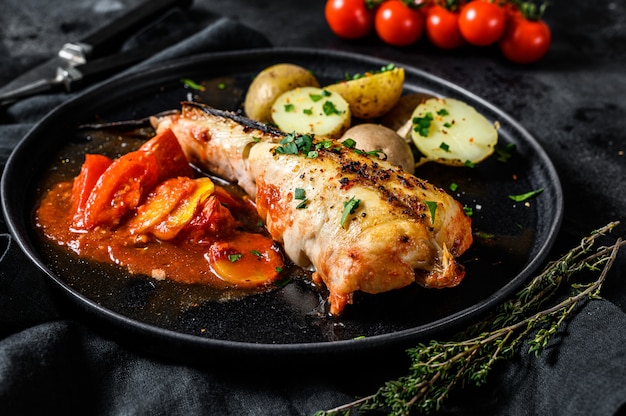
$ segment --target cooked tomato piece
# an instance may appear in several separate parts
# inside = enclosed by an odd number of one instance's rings
[[[241,225],[233,216],[230,210],[222,204],[216,195],[211,195],[204,204],[201,211],[194,216],[182,233],[188,241],[200,243],[211,243],[219,239],[229,238]]]
[[[157,185],[158,173],[156,158],[152,154],[141,151],[137,151],[126,154],[115,160],[98,179],[89,196],[84,208],[84,228],[91,229],[97,226],[113,227],[119,224],[122,217],[140,204],[145,196]]]
[[[74,180],[72,188],[71,201],[71,205],[72,227],[80,229],[84,227],[84,212],[87,201],[91,192],[99,178],[104,172],[113,162],[111,159],[103,155],[95,154],[86,154],[84,163],[79,174]]]
[[[142,234],[151,232],[151,228],[163,221],[181,202],[196,190],[196,183],[193,179],[185,177],[178,177],[169,179],[158,185],[148,196],[145,202],[139,206],[134,217],[130,219],[127,225],[129,233],[132,235]]]
[[[208,254],[208,259],[214,272],[222,279],[239,287],[256,287],[266,285],[275,280],[284,266],[284,261],[282,256],[275,246],[273,240],[260,234],[244,232],[237,232],[229,239],[211,245]]]
[[[204,177],[193,180],[194,189],[189,195],[182,199],[176,207],[164,217],[164,219],[153,227],[151,231],[153,235],[162,240],[172,240],[177,237],[180,232],[197,217],[202,215],[205,204],[213,193],[215,188],[214,183],[208,178]]]
[[[194,173],[174,133],[168,129],[155,136],[140,147],[139,151],[143,151],[153,154],[157,160],[158,166],[159,182],[169,178],[181,176],[192,177]]]

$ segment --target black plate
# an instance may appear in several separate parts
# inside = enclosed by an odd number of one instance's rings
[[[543,262],[555,238],[562,218],[562,193],[557,175],[549,159],[533,137],[508,115],[476,96],[450,83],[414,68],[406,68],[406,93],[422,92],[465,100],[490,120],[500,123],[500,146],[515,144],[512,158],[504,164],[494,156],[474,168],[452,168],[429,164],[418,169],[417,174],[446,189],[454,182],[459,188],[451,194],[472,209],[476,244],[462,257],[468,273],[461,285],[453,289],[427,290],[416,286],[380,295],[360,295],[339,319],[318,314],[323,298],[309,285],[298,282],[268,293],[228,302],[207,301],[202,288],[154,281],[148,278],[121,276],[115,271],[72,260],[74,266],[66,267],[67,259],[55,249],[42,244],[33,227],[32,218],[38,188],[49,172],[47,167],[65,157],[59,152],[69,146],[86,145],[75,126],[86,122],[137,119],[165,110],[177,108],[193,91],[184,87],[180,79],[211,80],[213,94],[203,100],[218,107],[236,107],[241,104],[242,95],[254,74],[273,63],[290,62],[310,68],[324,83],[342,79],[346,73],[360,73],[381,67],[389,63],[363,56],[303,49],[270,49],[197,56],[117,78],[89,90],[50,113],[29,132],[10,157],[3,176],[2,192],[3,209],[10,229],[27,255],[73,303],[106,327],[115,329],[117,335],[143,348],[173,355],[184,354],[188,360],[200,360],[210,352],[261,355],[300,356],[304,354],[370,351],[378,347],[412,342],[446,329],[461,327],[498,303],[520,286]],[[507,196],[541,188],[542,194],[527,202],[514,202]]]

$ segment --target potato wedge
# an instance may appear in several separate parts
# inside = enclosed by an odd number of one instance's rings
[[[355,79],[347,80],[326,86],[325,89],[340,94],[350,105],[350,109],[354,117],[366,120],[377,118],[383,115],[392,109],[396,104],[402,94],[405,75],[403,68],[395,67],[392,69],[374,73],[366,73],[365,76]]]
[[[271,118],[278,128],[287,133],[293,132],[302,134],[306,133],[334,137],[338,137],[351,126],[351,115],[349,105],[339,94],[315,87],[301,87],[281,94],[274,102],[271,108]]]
[[[249,118],[262,122],[267,122],[271,120],[271,107],[276,98],[283,93],[298,87],[309,86],[319,87],[320,85],[315,76],[308,70],[297,65],[285,63],[281,63],[268,67],[263,70],[254,78],[247,91],[244,103],[244,111]]]
[[[411,137],[418,150],[425,156],[423,162],[429,160],[453,166],[460,166],[479,163],[493,153],[498,139],[497,128],[491,123],[473,107],[459,100],[448,98],[433,98],[426,101],[416,107],[412,117]]]

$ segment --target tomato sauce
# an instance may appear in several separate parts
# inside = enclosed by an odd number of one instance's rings
[[[208,285],[217,289],[256,289],[270,286],[281,274],[284,264],[281,249],[268,235],[254,206],[245,196],[229,192],[224,187],[215,185],[208,177],[197,178],[181,176],[181,169],[176,169],[171,176],[162,172],[165,166],[175,165],[166,160],[155,167],[146,167],[158,171],[162,183],[141,182],[145,176],[145,169],[125,169],[119,164],[127,160],[140,160],[131,152],[103,166],[101,159],[86,157],[78,177],[53,183],[44,194],[35,213],[35,223],[47,240],[74,253],[83,259],[119,266],[133,275],[145,275],[157,280],[168,280],[180,283]],[[135,153],[160,148],[148,142]],[[171,157],[174,151],[159,157]],[[89,221],[95,216],[99,221]],[[120,169],[126,175],[119,175]],[[141,188],[148,183],[149,188]]]

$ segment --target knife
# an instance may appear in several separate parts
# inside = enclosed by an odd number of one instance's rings
[[[10,83],[0,90],[0,105],[5,106],[13,103],[20,99],[39,94],[61,91],[71,92],[83,86],[88,82],[145,59],[182,38],[180,35],[157,41],[146,47],[119,53],[114,53],[129,36],[139,28],[151,22],[159,16],[174,8],[188,8],[193,0],[147,0],[80,40],[64,44],[55,57]]]

